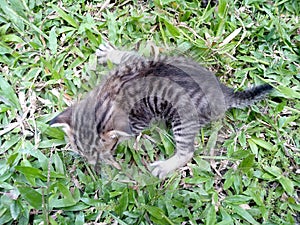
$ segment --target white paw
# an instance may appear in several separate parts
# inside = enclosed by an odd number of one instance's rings
[[[161,179],[165,178],[168,174],[177,168],[177,166],[173,164],[174,165],[170,165],[170,160],[165,160],[167,161],[157,161],[149,165],[152,167],[153,167],[152,172],[153,175]]]
[[[152,167],[153,167],[152,172],[153,175],[160,178],[160,179],[164,178],[170,173],[183,166],[193,157],[193,153],[190,152],[190,153],[185,154],[184,156],[180,156],[176,154],[170,158],[166,160],[161,161],[157,161],[149,165]]]
[[[109,60],[111,60],[109,56],[109,53],[115,50],[115,48],[111,46],[111,45],[107,43],[108,44],[101,44],[97,50],[96,51],[96,55],[98,58],[98,63],[100,64],[104,64]]]

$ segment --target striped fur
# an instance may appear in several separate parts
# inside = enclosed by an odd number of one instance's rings
[[[52,120],[50,124],[59,126],[63,125],[72,145],[73,149],[87,158],[89,162],[96,165],[100,159],[120,169],[119,164],[112,158],[112,152],[119,142],[137,135],[151,124],[152,120],[163,120],[171,124],[176,145],[176,154],[165,161],[158,161],[151,164],[153,175],[163,178],[169,173],[185,164],[192,158],[194,150],[194,139],[200,127],[223,116],[227,109],[234,107],[244,107],[251,104],[255,101],[261,99],[273,88],[268,83],[242,92],[236,92],[220,83],[217,78],[204,68],[189,59],[164,57],[156,60],[143,58],[134,52],[123,52],[106,45],[101,45],[96,53],[99,58],[99,63],[104,63],[108,60],[119,65],[116,69],[110,72],[104,82],[88,94],[86,98],[70,107]]]

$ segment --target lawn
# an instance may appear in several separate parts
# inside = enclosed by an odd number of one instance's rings
[[[234,224],[300,224],[300,83],[300,2],[296,0],[219,0],[219,4],[205,7],[197,0],[111,1],[82,1],[0,0],[0,224],[121,224],[162,224],[209,224],[227,225]],[[161,54],[184,55],[190,57],[215,73],[223,83],[238,90],[267,82],[275,86],[275,91],[266,99],[248,108],[227,111],[225,118],[201,129],[195,142],[196,153],[191,163],[162,180],[153,177],[146,166],[159,158],[166,158],[173,154],[174,146],[170,132],[156,125],[147,130],[136,140],[131,140],[118,146],[115,156],[122,166],[121,171],[102,164],[100,173],[96,174],[92,167],[72,151],[61,129],[49,127],[48,123],[58,113],[81,98],[98,83],[114,65],[97,65],[96,50],[99,45],[108,42],[119,48],[138,51],[147,57],[157,51]]]

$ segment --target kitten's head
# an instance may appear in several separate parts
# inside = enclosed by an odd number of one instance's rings
[[[96,166],[99,162],[100,159],[111,165],[117,168],[120,168],[119,164],[114,160],[112,154],[118,143],[123,140],[128,138],[129,134],[123,131],[118,130],[114,129],[108,124],[103,125],[99,122],[99,118],[104,118],[99,115],[95,115],[95,111],[85,107],[81,105],[75,105],[68,108],[64,111],[51,120],[50,125],[53,127],[62,127],[68,138],[72,148],[72,150],[78,153],[83,156],[87,159],[89,163]],[[106,121],[109,123],[112,121]]]

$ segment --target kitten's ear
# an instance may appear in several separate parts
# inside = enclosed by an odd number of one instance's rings
[[[132,137],[132,135],[126,132],[117,130],[110,130],[112,131],[108,131],[105,135],[111,139],[117,139],[121,140],[130,139],[128,138]]]
[[[69,129],[71,125],[72,113],[72,108],[70,107],[64,111],[51,120],[49,124],[52,127],[61,127]]]

